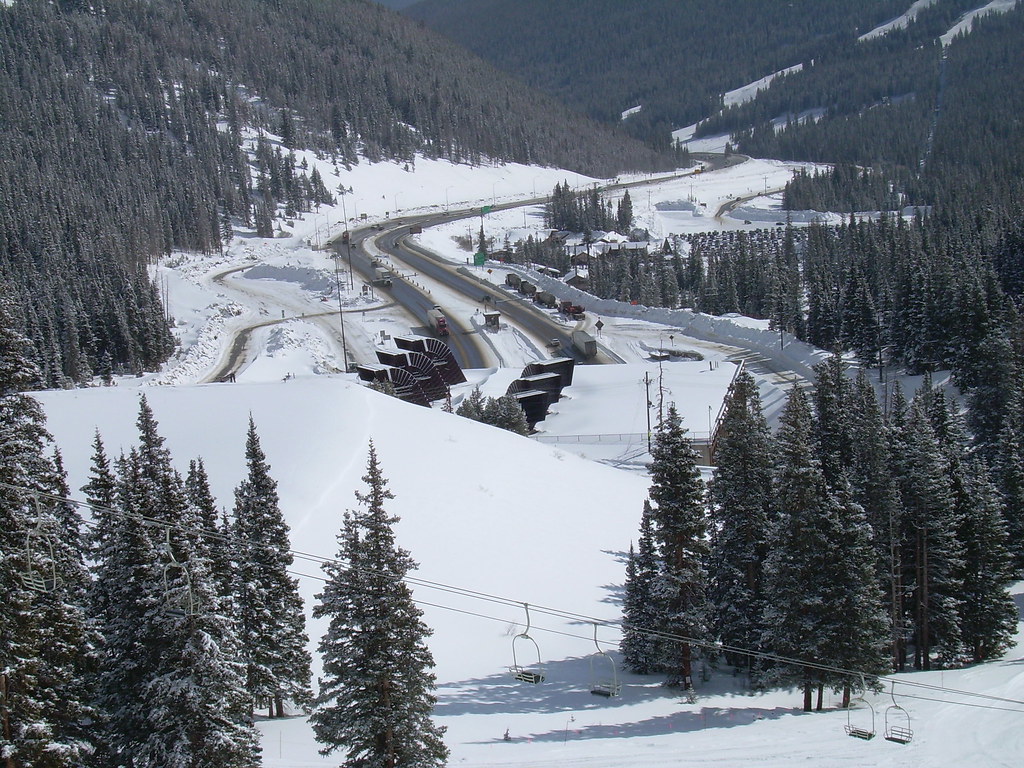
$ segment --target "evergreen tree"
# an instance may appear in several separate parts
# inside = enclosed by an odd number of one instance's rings
[[[329,617],[329,628],[318,645],[324,661],[324,672],[311,721],[323,755],[341,748],[346,749],[345,768],[367,767],[444,766],[449,752],[442,739],[444,730],[429,719],[435,703],[433,660],[424,640],[431,634],[404,578],[416,567],[408,552],[397,545],[392,527],[398,520],[387,512],[384,504],[395,497],[387,487],[371,440],[365,476],[367,492],[355,494],[363,509],[345,514],[339,540],[338,560],[324,566],[329,578],[314,610],[315,617]]]
[[[941,664],[952,664],[961,654],[960,618],[962,591],[963,547],[956,537],[959,524],[945,458],[923,404],[916,399],[908,408],[900,439],[900,451],[893,454],[903,507],[904,538],[907,544],[904,556],[904,586],[911,594],[911,621],[913,626],[914,666],[919,669],[931,669],[933,653],[937,653]]]
[[[303,607],[296,580],[286,573],[294,560],[290,552],[289,532],[280,509],[276,482],[272,477],[253,421],[250,416],[246,445],[247,478],[235,489],[234,532],[238,545],[235,586],[239,615],[239,632],[247,667],[247,688],[255,706],[265,706],[270,717],[285,716],[284,703],[286,699],[301,707],[310,699],[311,659],[306,647]]]
[[[774,482],[779,521],[765,566],[766,603],[764,647],[776,655],[832,667],[853,668],[876,673],[884,670],[887,633],[870,546],[870,530],[863,519],[863,511],[842,490],[838,497],[828,489],[813,439],[815,429],[807,398],[799,388],[793,388],[780,421],[778,466]],[[811,710],[813,689],[817,686],[819,710],[824,686],[844,689],[844,700],[848,700],[850,680],[846,676],[816,667],[785,664],[770,670],[768,677],[801,685],[804,693],[804,710]]]
[[[658,615],[658,630],[667,635],[681,638],[706,636],[708,619],[706,562],[707,554],[707,514],[705,509],[704,489],[697,466],[698,457],[682,425],[674,403],[669,405],[663,420],[659,423],[651,453],[653,458],[649,468],[652,483],[649,492],[654,532],[660,568],[653,591]],[[693,648],[688,642],[668,640],[659,645],[660,666],[667,672],[667,685],[692,689]]]
[[[485,398],[479,387],[475,387],[469,395],[465,397],[456,410],[457,415],[477,421],[482,421],[485,405]]]
[[[211,573],[217,586],[217,594],[224,599],[233,599],[233,587],[232,549],[229,530],[221,527],[216,502],[212,494],[203,460],[201,458],[190,461],[188,473],[185,480],[185,489],[188,502],[195,512],[202,535],[197,540],[197,544],[209,561]]]
[[[525,413],[517,400],[512,395],[505,395],[498,398],[488,398],[483,410],[481,421],[488,424],[522,435],[528,435],[530,431],[529,424],[526,419]]]
[[[901,517],[902,509],[894,474],[887,428],[873,388],[862,368],[855,382],[850,420],[850,437],[852,445],[852,461],[847,472],[850,482],[853,500],[862,507],[874,536],[874,557],[876,574],[889,612],[893,646],[893,666],[896,671],[902,670],[904,661],[904,591],[902,581],[902,557],[905,545]]]
[[[656,557],[652,518],[653,514],[649,500],[645,499],[636,551],[631,544],[627,564],[623,604],[623,632],[620,647],[625,667],[638,674],[648,674],[660,668],[657,652],[657,643],[651,633],[658,625],[653,592],[658,573],[658,562]]]
[[[814,399],[820,462],[822,471],[830,488],[841,488],[847,481],[847,470],[851,465],[854,446],[851,438],[852,398],[852,383],[847,374],[847,367],[839,352],[834,352],[828,359],[814,367],[815,377]]]
[[[763,566],[773,525],[772,496],[772,464],[774,452],[772,437],[761,409],[761,402],[753,377],[744,371],[736,377],[717,436],[715,449],[716,469],[709,487],[712,526],[710,562],[710,580],[717,635],[725,646],[757,649],[763,632],[761,622],[764,612]],[[750,659],[737,652],[726,650],[726,659],[733,665],[750,665]]]
[[[250,768],[258,763],[258,738],[251,721],[234,625],[220,597],[202,548],[198,512],[186,503],[183,482],[173,467],[149,405],[143,397],[138,420],[140,444],[118,462],[117,512],[110,515],[110,532],[101,542],[97,575],[104,643],[100,680],[100,702],[105,715],[109,745],[117,762],[139,768],[163,766],[224,765],[233,768]]]
[[[628,235],[632,229],[633,219],[633,208],[630,196],[627,189],[619,202],[616,215],[616,222],[617,230],[623,234]]]
[[[1012,559],[1007,543],[1006,527],[1002,517],[1000,499],[985,466],[975,461],[968,461],[963,468],[957,490],[958,501],[965,507],[959,534],[964,550],[963,591],[960,615],[962,640],[973,662],[977,663],[995,658],[1009,647],[1017,625],[1018,611],[1006,588],[1012,577]]]
[[[1000,434],[992,475],[1000,494],[1003,507],[1003,516],[1008,538],[1008,546],[1010,551],[1012,572],[1018,574],[1024,572],[1024,445],[1022,439],[1020,408],[1015,408]]]
[[[40,379],[28,354],[32,348],[27,339],[12,327],[6,303],[0,302],[0,554],[0,592],[3,596],[4,622],[0,638],[0,752],[8,764],[57,768],[82,765],[93,751],[95,734],[90,733],[85,723],[92,718],[89,664],[92,657],[85,608],[85,575],[77,515],[53,500],[68,496],[61,463],[50,455],[52,440],[45,427],[45,418],[38,402],[22,392]]]

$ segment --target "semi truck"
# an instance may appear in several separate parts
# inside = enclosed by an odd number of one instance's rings
[[[595,357],[597,354],[597,342],[590,334],[585,331],[579,330],[574,330],[571,335],[572,343],[575,349],[584,357],[588,359]]]
[[[374,268],[374,274],[373,283],[376,285],[387,286],[391,286],[393,276],[391,271],[387,268],[378,266]]]
[[[585,316],[585,309],[583,306],[574,304],[571,300],[564,300],[560,302],[559,308],[561,313],[575,320],[582,320]]]
[[[432,331],[439,336],[449,336],[449,329],[447,321],[439,306],[435,305],[432,309],[428,311],[428,318]]]

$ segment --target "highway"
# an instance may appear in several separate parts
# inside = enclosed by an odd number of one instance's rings
[[[456,267],[439,256],[411,242],[409,238],[412,227],[427,227],[480,216],[480,207],[444,213],[402,217],[383,224],[351,230],[347,245],[341,236],[330,243],[340,258],[351,259],[352,265],[366,280],[372,280],[374,256],[378,252],[397,263],[406,265],[417,277],[460,295],[470,302],[478,303],[482,309],[494,308],[542,347],[552,340],[558,340],[562,354],[573,357],[577,363],[601,364],[624,362],[600,345],[597,357],[587,359],[573,347],[570,330],[529,301],[513,298],[475,275],[467,267]],[[480,340],[476,329],[466,327],[455,314],[416,287],[397,277],[390,288],[378,287],[422,321],[424,333],[430,331],[426,313],[436,304],[441,307],[452,328],[451,335],[445,338],[462,368],[480,368],[498,365],[491,352]],[[694,170],[679,174],[610,184],[600,187],[604,191],[617,191],[659,183],[693,174]],[[747,160],[745,156],[700,155],[698,159],[710,170],[737,164]],[[545,196],[488,206],[492,210],[502,210],[546,203],[549,197]]]
[[[374,259],[380,257],[393,261],[394,278],[391,286],[374,285],[374,291],[391,299],[386,306],[399,306],[409,315],[412,333],[432,335],[427,313],[436,305],[441,306],[452,332],[442,339],[449,345],[458,363],[465,369],[496,367],[502,364],[495,352],[481,337],[479,331],[431,295],[434,289],[439,294],[455,294],[485,310],[492,309],[532,339],[538,348],[543,348],[553,340],[559,342],[559,354],[573,357],[578,363],[595,364],[622,363],[621,359],[599,344],[597,357],[586,359],[572,346],[571,329],[526,299],[499,289],[464,266],[456,266],[411,241],[410,231],[414,226],[427,227],[449,222],[479,217],[480,206],[441,213],[400,217],[387,222],[349,230],[349,243],[339,236],[327,244],[333,250],[337,271],[360,275],[366,283],[373,283]],[[284,317],[263,320],[234,331],[228,353],[202,381],[224,380],[243,368],[249,355],[249,340],[256,329],[284,321]],[[289,310],[288,317],[301,315],[322,326],[335,344],[337,310],[311,313],[297,305]],[[684,173],[608,184],[599,188],[603,191],[626,190],[692,175],[694,169]],[[748,159],[741,155],[711,155],[694,155],[707,171],[736,164]],[[357,363],[375,363],[376,359],[362,359],[370,352],[363,344],[361,352],[354,351],[357,345],[349,343],[347,350],[349,360],[338,368],[349,369]],[[549,197],[543,196],[491,205],[491,211],[545,204]],[[214,282],[229,290],[239,290],[238,286],[228,286],[224,279],[242,266],[217,275]],[[339,353],[347,346],[341,339]]]

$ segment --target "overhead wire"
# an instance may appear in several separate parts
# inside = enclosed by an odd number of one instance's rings
[[[879,675],[709,640],[640,627],[629,627],[622,620],[608,620],[529,602],[530,611],[555,618],[614,629],[623,632],[630,630],[652,638],[683,644],[716,652],[728,652],[763,660],[848,677],[855,681],[869,680],[995,702],[1019,705],[1022,709],[1002,708],[979,704],[924,697],[901,692],[895,695],[962,706],[970,706],[1024,713],[1024,701],[977,692],[967,691],[886,675]],[[92,512],[103,511],[115,517],[139,519],[149,524],[231,543],[239,543],[237,537],[193,526],[184,526],[58,495],[0,481],[0,486],[59,502],[69,503]],[[456,585],[424,579],[406,574],[401,580],[412,586],[417,586],[507,607],[523,608],[527,602]],[[352,567],[340,559],[289,549],[287,553],[298,559],[324,566]],[[416,599],[415,603],[479,618],[506,623],[510,620],[453,606]],[[536,631],[592,642],[594,638],[560,630],[535,626]],[[328,578],[289,570],[294,575],[326,583]],[[369,575],[383,575],[394,578],[392,574],[360,567],[358,572]],[[88,526],[96,523],[82,519]],[[241,542],[248,548],[253,542]],[[614,645],[608,641],[601,641],[608,645]]]

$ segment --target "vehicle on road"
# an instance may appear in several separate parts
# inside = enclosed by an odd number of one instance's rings
[[[450,333],[447,320],[444,315],[439,305],[435,305],[432,309],[428,311],[428,318],[432,331],[441,337],[446,336]]]
[[[579,330],[574,330],[571,337],[574,348],[584,357],[588,359],[595,357],[597,354],[597,342],[590,334],[585,331]]]

